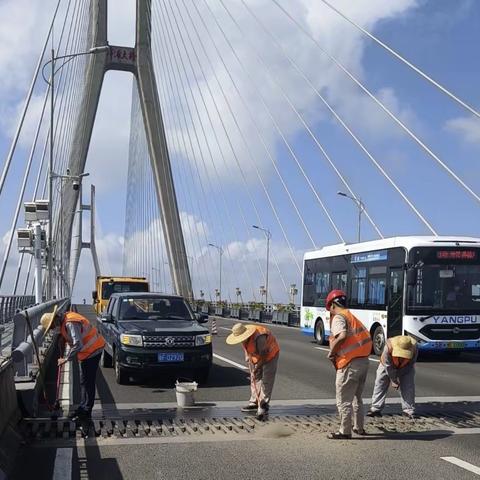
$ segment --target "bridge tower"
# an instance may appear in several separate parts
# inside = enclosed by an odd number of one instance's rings
[[[136,39],[134,48],[111,45],[109,51],[89,56],[85,74],[85,85],[82,101],[83,107],[76,121],[73,147],[69,161],[70,172],[78,175],[84,172],[88,151],[105,73],[110,70],[128,71],[134,75],[139,94],[149,153],[152,169],[170,269],[175,292],[188,298],[193,298],[190,274],[176,196],[153,64],[151,44],[151,0],[136,0]],[[90,8],[90,22],[88,35],[91,48],[107,45],[107,0],[92,0]],[[73,223],[73,217],[63,213],[73,211],[78,199],[78,190],[65,199],[65,207],[62,212],[66,235],[66,258],[70,258]],[[78,259],[74,258],[73,267],[78,263]],[[77,248],[75,255],[80,254]]]

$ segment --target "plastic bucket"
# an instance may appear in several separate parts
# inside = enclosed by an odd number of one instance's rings
[[[197,382],[179,382],[177,379],[175,386],[176,396],[177,400],[177,404],[179,407],[183,407],[194,406],[195,402],[194,394],[198,386]]]

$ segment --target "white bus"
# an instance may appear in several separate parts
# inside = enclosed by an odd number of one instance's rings
[[[480,238],[411,236],[391,238],[354,244],[338,244],[304,254],[301,314],[301,326],[304,333],[313,336],[318,343],[325,344],[330,334],[329,315],[325,307],[325,299],[331,289],[340,289],[346,291],[349,308],[371,332],[374,352],[380,355],[387,337],[408,334],[417,340],[420,349],[435,351],[458,351],[480,349]]]

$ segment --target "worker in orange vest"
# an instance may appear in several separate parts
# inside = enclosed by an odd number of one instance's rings
[[[372,348],[372,341],[368,331],[358,318],[353,315],[346,307],[346,294],[340,290],[332,290],[326,298],[326,308],[330,313],[330,335],[329,339],[330,349],[328,356],[336,368],[336,399],[337,407],[340,418],[340,429],[327,435],[329,439],[350,439],[352,435],[352,409],[353,411],[353,432],[360,435],[365,435],[364,424],[364,415],[362,397],[363,390],[368,371],[369,363],[368,358]]]
[[[43,328],[47,331],[51,328],[59,327],[61,336],[70,347],[66,357],[58,359],[58,367],[77,357],[80,367],[81,402],[76,411],[69,415],[71,419],[83,418],[86,419],[90,418],[94,403],[95,397],[95,391],[96,375],[102,352],[105,345],[105,341],[94,326],[89,323],[88,319],[77,313],[72,311],[68,311],[62,314],[57,312],[57,306],[52,313],[47,313],[42,316],[41,321]]]
[[[389,385],[400,392],[403,414],[411,419],[415,418],[415,365],[418,355],[418,349],[415,340],[409,336],[401,335],[387,339],[377,372],[371,406],[367,416],[372,417],[381,416],[381,412],[384,406]]]
[[[274,385],[280,349],[277,341],[274,335],[268,328],[258,325],[245,325],[241,323],[237,323],[232,327],[232,332],[226,339],[226,344],[233,345],[241,343],[245,354],[245,360],[249,366],[251,377],[251,395],[248,405],[241,409],[245,412],[250,412],[257,411],[257,419],[264,419],[268,412],[269,408],[269,404]]]

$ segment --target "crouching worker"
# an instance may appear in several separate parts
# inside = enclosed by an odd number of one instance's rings
[[[241,343],[245,353],[245,360],[249,365],[251,380],[251,393],[249,404],[241,410],[247,412],[256,411],[258,419],[263,419],[268,411],[276,373],[280,349],[277,340],[270,330],[262,326],[256,325],[246,325],[240,323],[233,325],[232,332],[226,339],[226,344],[233,345]]]
[[[105,345],[105,341],[94,326],[89,323],[88,319],[77,313],[72,311],[68,311],[62,314],[57,312],[57,306],[52,313],[47,313],[42,316],[41,323],[45,330],[47,331],[51,328],[59,327],[61,335],[66,343],[71,347],[66,357],[58,359],[58,367],[75,358],[79,360],[80,374],[81,402],[77,410],[70,415],[71,419],[83,418],[86,419],[90,418],[95,399],[95,391],[96,375],[102,352]]]
[[[366,416],[372,417],[381,416],[381,412],[384,406],[387,393],[389,386],[392,385],[394,389],[399,389],[401,398],[403,414],[411,418],[415,418],[415,365],[418,355],[418,351],[415,339],[408,336],[397,336],[387,339],[377,371],[371,407]]]

